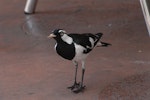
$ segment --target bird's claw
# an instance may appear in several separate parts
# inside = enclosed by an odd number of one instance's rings
[[[79,86],[78,88],[74,88],[72,91],[75,93],[83,92],[85,88],[85,86]]]
[[[80,83],[76,83],[76,82],[71,86],[67,88],[73,90],[74,88],[78,88],[80,85]]]
[[[73,83],[75,84],[67,88],[72,90],[72,92],[76,93],[83,92],[84,88],[85,90],[85,85],[84,87],[81,83]]]

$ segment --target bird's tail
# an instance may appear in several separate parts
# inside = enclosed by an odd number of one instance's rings
[[[97,33],[94,35],[98,38],[96,39],[100,39],[102,37],[103,33]]]
[[[112,45],[109,43],[103,42],[101,41],[97,43],[97,47],[107,47]]]
[[[96,33],[95,36],[96,41],[94,42],[94,46],[96,46],[101,37],[102,37],[103,33]]]
[[[95,41],[95,46],[96,44],[99,48],[99,46],[103,47],[107,47],[111,45],[110,43],[106,43],[106,42],[99,41],[101,38],[103,34],[104,33],[96,33],[95,35],[97,39],[97,41]]]
[[[112,45],[110,43],[102,42],[101,40],[102,47],[106,47]]]

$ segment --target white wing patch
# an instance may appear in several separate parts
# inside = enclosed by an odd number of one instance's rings
[[[90,50],[91,49],[94,47],[94,42],[95,42],[93,38],[89,37],[89,40],[91,44]],[[89,46],[88,47],[89,49]]]
[[[69,44],[72,44],[73,43],[73,39],[66,34],[65,34],[61,37],[63,41]]]

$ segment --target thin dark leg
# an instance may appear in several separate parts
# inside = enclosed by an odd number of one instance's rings
[[[84,78],[85,69],[82,69],[82,77],[81,84],[81,88],[83,86],[83,82]]]
[[[78,88],[79,87],[79,83],[77,83],[77,74],[78,66],[78,62],[74,61],[75,67],[76,67],[75,71],[75,75],[74,84],[71,86],[67,88],[73,90],[74,88]]]
[[[79,86],[73,90],[74,93],[78,93],[83,91],[85,89],[85,85],[84,87],[83,83],[85,70],[84,61],[82,63],[82,75],[81,82]]]
[[[82,61],[82,76],[81,83],[81,87],[83,87],[83,83],[85,70],[85,63],[86,62]]]
[[[75,75],[75,82],[73,83],[77,84],[77,80],[76,82],[77,78],[77,76],[78,64],[79,63],[75,62],[75,68],[76,66]]]

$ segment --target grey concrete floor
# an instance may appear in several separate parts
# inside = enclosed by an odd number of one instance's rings
[[[148,34],[139,1],[137,0],[71,0],[40,0],[34,15],[24,15],[23,10],[25,5],[25,1],[13,0],[1,0],[0,7],[0,100],[150,100],[150,78],[149,80],[150,73],[150,38]],[[80,33],[88,32],[95,33],[100,32],[104,33],[102,40],[111,43],[112,46],[105,48],[96,48],[89,56],[86,62],[85,84],[87,88],[83,93],[75,94],[65,88],[73,83],[74,69],[72,62],[60,58],[55,52],[53,48],[55,44],[55,40],[49,40],[47,37],[51,31],[57,28],[62,28],[71,33],[75,32]],[[80,80],[80,75],[79,73],[78,80]],[[78,72],[82,72],[80,68]]]

